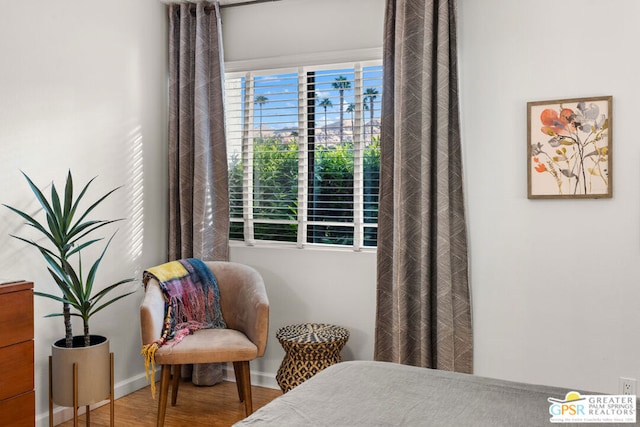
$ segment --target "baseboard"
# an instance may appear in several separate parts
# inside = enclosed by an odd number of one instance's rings
[[[253,386],[257,386],[269,388],[274,389],[280,389],[273,374],[266,373],[252,370],[251,373],[251,382]],[[223,365],[223,377],[225,381],[230,381],[235,382],[235,378],[232,367],[229,363],[228,365]]]
[[[119,382],[114,385],[114,398],[116,399],[129,394],[147,386],[149,384],[144,373],[123,381]],[[73,418],[73,408],[67,407],[54,406],[53,413],[53,425],[57,425]],[[48,412],[37,414],[36,419],[36,427],[49,427],[49,413]],[[109,400],[105,400],[90,406],[92,410],[109,403]],[[79,414],[83,414],[86,408],[82,407],[79,410]],[[159,370],[156,373],[156,380],[159,379]]]
[[[119,382],[114,385],[114,394],[115,400],[147,386],[149,383],[144,374],[141,374],[123,381]],[[251,379],[252,385],[257,386],[275,389],[280,389],[273,375],[263,372],[251,371]],[[53,422],[54,426],[60,424],[73,418],[73,408],[69,407],[54,407],[53,412]],[[49,427],[49,411],[36,415],[36,427]],[[235,377],[233,373],[233,369],[231,365],[223,365],[223,377],[225,381],[230,381],[235,382]],[[90,406],[92,410],[109,403],[108,399]],[[156,381],[159,380],[160,371],[156,370]],[[84,414],[85,408],[81,407],[78,414]]]

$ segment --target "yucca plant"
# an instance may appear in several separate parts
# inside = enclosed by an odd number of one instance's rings
[[[72,348],[73,338],[71,316],[78,316],[83,319],[84,333],[84,346],[90,346],[89,320],[92,315],[134,292],[129,292],[110,299],[104,299],[113,290],[126,283],[133,282],[132,278],[121,280],[105,288],[93,295],[94,286],[97,270],[115,233],[110,238],[99,257],[94,261],[86,277],[82,274],[82,250],[104,239],[92,237],[95,231],[107,225],[121,220],[102,220],[88,219],[89,214],[119,187],[108,192],[83,211],[79,210],[79,206],[95,177],[86,183],[74,201],[74,189],[71,171],[69,170],[62,200],[53,182],[51,185],[51,196],[48,200],[43,193],[23,171],[23,174],[45,215],[46,221],[40,222],[32,216],[12,206],[3,205],[26,220],[26,224],[39,231],[49,241],[46,245],[38,243],[34,240],[14,235],[10,235],[38,249],[48,265],[48,270],[62,294],[61,296],[37,291],[33,294],[55,300],[63,303],[62,313],[53,313],[46,317],[63,316],[65,327],[65,345]],[[71,308],[77,311],[72,313]]]

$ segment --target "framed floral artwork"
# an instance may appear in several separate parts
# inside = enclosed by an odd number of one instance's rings
[[[528,140],[527,161],[528,167],[528,198],[612,198],[611,146],[612,140],[612,96],[596,97],[527,102]]]

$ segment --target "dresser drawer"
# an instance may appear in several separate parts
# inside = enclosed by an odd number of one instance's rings
[[[7,427],[33,427],[35,424],[35,391],[31,391],[6,400],[0,400],[0,426]]]
[[[33,367],[34,353],[34,342],[33,340],[0,348],[0,401],[16,395],[34,390],[34,371]],[[0,426],[5,425],[0,422]]]
[[[27,341],[33,338],[34,313],[33,312],[33,293],[32,289],[28,289],[16,291],[9,291],[9,286],[2,286],[4,293],[0,293],[0,325],[4,325],[0,330],[0,347],[4,347],[11,344]]]

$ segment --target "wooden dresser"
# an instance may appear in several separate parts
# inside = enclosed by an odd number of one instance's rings
[[[34,343],[33,282],[16,282],[7,284],[0,284],[0,426],[7,427],[33,427],[35,423],[34,359]]]

